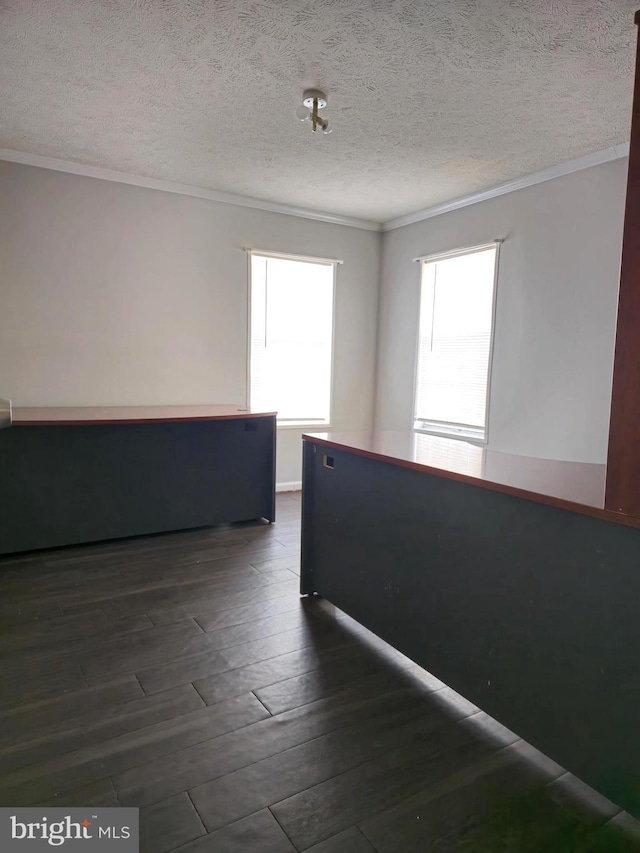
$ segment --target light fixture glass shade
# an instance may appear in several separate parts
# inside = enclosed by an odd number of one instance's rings
[[[323,134],[327,135],[331,133],[333,129],[333,127],[329,120],[326,120],[326,123],[323,129]]]
[[[296,118],[302,122],[307,121],[310,117],[310,111],[303,105],[298,107],[296,111]]]

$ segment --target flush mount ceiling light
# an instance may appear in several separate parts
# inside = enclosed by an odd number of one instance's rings
[[[303,92],[303,105],[298,108],[296,112],[296,117],[302,122],[311,121],[313,133],[319,129],[325,134],[329,134],[332,130],[329,120],[320,116],[318,111],[326,108],[328,101],[325,93],[317,89],[308,89]]]

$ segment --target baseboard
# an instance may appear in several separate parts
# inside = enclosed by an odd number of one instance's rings
[[[302,481],[292,481],[290,482],[282,482],[276,484],[276,493],[285,492],[289,492],[300,491],[302,488]]]

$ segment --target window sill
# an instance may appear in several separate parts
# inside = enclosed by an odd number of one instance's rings
[[[298,421],[300,422],[295,422],[277,423],[277,430],[322,431],[330,430],[332,427],[330,423],[325,423]]]
[[[466,442],[480,446],[487,446],[487,438],[486,433],[482,435],[475,434],[471,431],[467,432],[460,430],[449,429],[444,428],[440,429],[435,426],[420,426],[414,425],[413,430],[415,433],[429,435]]]

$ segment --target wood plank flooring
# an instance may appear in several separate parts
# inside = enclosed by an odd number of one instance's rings
[[[409,853],[423,851],[593,853],[640,850],[638,823],[326,602],[298,598],[300,494],[279,495],[277,524],[250,523],[49,551],[0,559],[0,805],[140,806],[143,852],[215,853],[310,851],[317,853]]]

